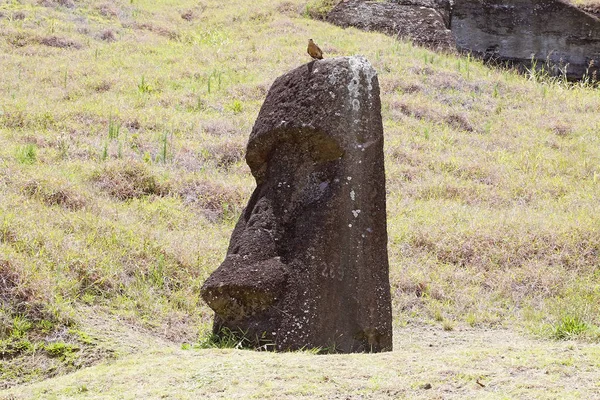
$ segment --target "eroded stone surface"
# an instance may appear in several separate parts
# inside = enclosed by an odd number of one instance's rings
[[[600,66],[600,19],[597,13],[599,8],[592,5],[577,7],[562,0],[388,0],[384,1],[346,0],[340,2],[327,16],[327,21],[343,27],[350,26],[369,31],[378,31],[390,35],[413,40],[416,44],[448,50],[458,49],[497,63],[515,66],[523,71],[532,68],[532,58],[538,68],[543,67],[552,74],[565,75],[572,80],[597,77]]]
[[[455,0],[452,16],[452,31],[459,49],[477,54],[485,58],[508,62],[530,68],[532,57],[537,60],[538,66],[545,65],[548,60],[551,67],[562,68],[566,67],[566,73],[569,79],[579,79],[587,73],[591,75],[600,66],[600,19],[573,6],[557,0]]]
[[[398,0],[394,2],[390,2],[355,0],[347,0],[336,5],[328,15],[326,20],[339,26],[346,27],[350,26],[369,31],[377,31],[401,38],[410,39],[417,43],[431,48],[446,49],[455,49],[454,39],[449,29],[450,17],[450,2],[442,0]]]
[[[201,295],[216,313],[214,329],[217,334],[224,327],[245,332],[259,341],[270,342],[278,350],[320,347],[343,352],[384,351],[392,349],[391,306],[388,270],[382,118],[377,74],[364,57],[342,57],[311,62],[280,77],[273,84],[262,107],[249,139],[246,159],[258,184],[232,235],[226,259],[204,284]]]
[[[399,4],[401,5],[416,6],[434,9],[441,15],[445,23],[446,28],[450,28],[451,13],[453,2],[455,0],[388,0],[389,2]]]

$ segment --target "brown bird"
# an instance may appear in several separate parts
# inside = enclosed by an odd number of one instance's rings
[[[321,49],[314,43],[312,39],[309,39],[307,51],[310,56],[314,59],[323,59],[323,53]]]

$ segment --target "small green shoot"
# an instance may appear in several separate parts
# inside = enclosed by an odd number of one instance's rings
[[[140,83],[138,85],[138,91],[143,94],[147,94],[153,92],[153,88],[147,83],[144,74],[143,76],[142,74]]]
[[[230,103],[228,107],[234,114],[238,114],[242,112],[243,110],[243,105],[241,101],[237,99],[235,99]]]
[[[163,164],[168,162],[168,152],[169,138],[169,134],[166,132],[161,135],[160,142],[161,147],[160,148],[160,152],[158,156],[158,160],[162,162]]]
[[[100,160],[102,161],[106,161],[108,158],[108,142],[105,142],[100,156]]]
[[[118,139],[120,131],[121,126],[117,121],[113,119],[112,114],[109,118],[108,135],[109,140]]]

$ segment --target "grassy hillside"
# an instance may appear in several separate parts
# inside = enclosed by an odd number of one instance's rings
[[[410,399],[562,399],[597,399],[600,395],[600,346],[589,344],[525,339],[507,330],[476,330],[445,332],[434,327],[427,329],[403,328],[395,338],[394,351],[387,353],[318,356],[309,352],[269,353],[227,349],[214,349],[195,351],[164,347],[126,357],[116,362],[80,370],[73,374],[2,392],[0,398],[15,400],[34,399],[52,400],[79,399],[295,399]]]
[[[395,327],[427,323],[442,329],[505,327],[557,339],[574,337],[597,341],[600,316],[600,95],[592,85],[570,86],[532,74],[528,76],[488,68],[468,57],[438,54],[377,34],[346,30],[305,18],[303,0],[239,2],[184,0],[15,0],[0,2],[0,387],[51,376],[151,346],[133,335],[119,333],[124,325],[159,342],[195,342],[206,332],[212,313],[199,299],[199,286],[223,259],[231,231],[255,184],[243,159],[246,140],[268,88],[277,76],[307,61],[306,40],[312,36],[328,56],[365,54],[378,72],[382,91],[388,195],[389,250]]]

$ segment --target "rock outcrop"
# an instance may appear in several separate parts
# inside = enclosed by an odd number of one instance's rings
[[[375,352],[392,350],[391,305],[388,271],[383,135],[378,79],[375,71],[364,57],[341,57],[310,62],[278,78],[270,89],[251,133],[247,148],[246,160],[258,184],[233,232],[225,260],[203,285],[202,297],[215,312],[214,332],[219,335],[223,328],[242,333],[257,344],[269,343],[277,350],[317,348],[342,352]]]
[[[498,60],[529,67],[533,57],[539,66],[547,62],[558,69],[566,65],[567,78],[580,79],[592,63],[589,75],[597,70],[600,63],[600,19],[569,4],[556,0],[456,0],[452,11],[452,31],[459,49],[477,54],[485,58]]]
[[[376,31],[411,40],[415,43],[436,49],[458,50],[500,63],[515,66],[521,69],[543,66],[553,74],[566,74],[568,79],[575,80],[596,75],[600,67],[600,19],[597,14],[586,12],[576,6],[560,0],[395,0],[381,1],[345,0],[337,4],[327,16],[326,20],[342,27],[350,26],[369,31]],[[588,6],[590,11],[596,11],[600,8]]]
[[[455,49],[454,41],[451,31],[447,28],[450,21],[450,2],[441,0],[414,0],[399,0],[395,2],[366,1],[362,0],[348,0],[338,3],[327,16],[326,21],[342,27],[350,26],[369,31],[376,31],[401,38],[412,40],[417,44],[437,49]]]
[[[453,0],[388,0],[389,2],[401,5],[427,8],[432,9],[439,13],[442,17],[446,28],[450,29],[451,19],[451,13],[453,2]]]

